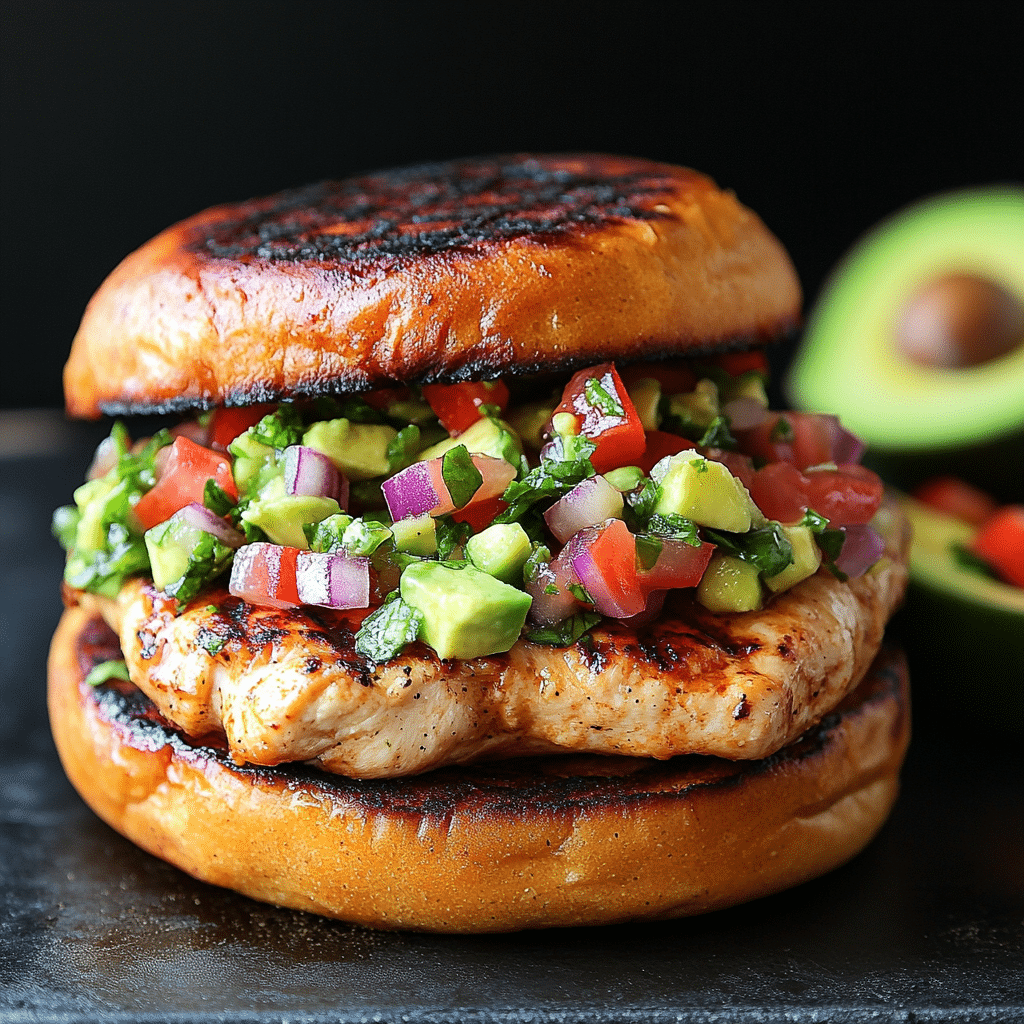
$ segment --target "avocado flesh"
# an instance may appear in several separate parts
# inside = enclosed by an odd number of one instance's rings
[[[895,330],[910,299],[924,287],[944,275],[961,272],[990,280],[1024,300],[1024,190],[1007,187],[975,190],[934,198],[905,210],[870,233],[848,254],[817,302],[789,375],[788,391],[794,406],[839,415],[844,425],[880,454],[952,449],[1021,433],[1024,422],[1024,344],[1009,354],[975,366],[950,370],[919,365],[900,353]]]

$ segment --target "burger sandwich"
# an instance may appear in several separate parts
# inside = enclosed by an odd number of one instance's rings
[[[700,173],[651,161],[594,155],[480,158],[365,175],[208,210],[161,233],[116,267],[88,306],[64,373],[68,411],[79,417],[163,415],[169,425],[135,438],[118,419],[73,501],[54,515],[54,532],[67,550],[63,615],[50,649],[49,707],[56,744],[69,778],[97,814],[136,844],[201,879],[276,904],[383,928],[473,933],[699,914],[781,890],[841,865],[869,842],[892,808],[909,731],[905,665],[881,640],[905,587],[906,528],[875,476],[858,464],[862,446],[834,417],[769,410],[765,346],[798,324],[800,287],[786,252],[756,216]]]

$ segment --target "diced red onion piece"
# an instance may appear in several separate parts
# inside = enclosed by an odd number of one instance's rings
[[[860,463],[866,449],[865,443],[858,437],[841,426],[837,426],[837,431],[833,439],[833,461],[838,465]]]
[[[396,521],[404,518],[426,514],[436,514],[437,509],[446,505],[452,510],[450,498],[440,479],[440,474],[433,471],[432,463],[438,459],[415,463],[382,482],[381,488],[392,519]]]
[[[845,537],[844,544],[835,564],[838,569],[850,578],[856,578],[863,575],[884,553],[885,543],[882,537],[869,525],[851,525],[840,527]]]
[[[579,483],[567,494],[549,508],[544,514],[545,521],[554,536],[564,544],[576,533],[587,527],[597,525],[610,518],[620,517],[623,510],[623,497],[603,476],[594,476]]]
[[[302,552],[296,558],[296,586],[300,603],[338,609],[365,608],[369,606],[371,589],[370,558],[360,556],[352,556],[342,553],[322,553]]]
[[[747,430],[759,425],[767,419],[768,411],[757,399],[745,395],[723,404],[722,411],[729,421],[732,430]]]
[[[649,593],[643,610],[635,615],[627,617],[621,620],[623,624],[636,629],[642,628],[648,625],[660,615],[664,605],[668,590],[656,590]]]
[[[290,495],[321,496],[339,499],[341,490],[341,478],[338,470],[328,456],[308,446],[294,445],[284,449],[284,476],[286,493]]]
[[[240,548],[245,542],[245,537],[241,532],[235,529],[223,519],[200,503],[193,502],[176,512],[172,518],[181,520],[189,525],[212,535],[229,547],[236,549]]]

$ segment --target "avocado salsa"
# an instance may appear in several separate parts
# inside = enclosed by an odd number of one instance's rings
[[[503,381],[424,386],[243,408],[219,408],[134,444],[120,422],[98,449],[88,480],[53,517],[53,532],[68,553],[64,577],[68,586],[113,598],[129,577],[150,574],[156,587],[183,606],[225,575],[231,594],[253,603],[285,608],[308,605],[364,612],[355,648],[372,662],[388,661],[417,639],[445,658],[467,659],[507,651],[521,636],[540,645],[570,646],[605,618],[643,627],[659,614],[668,591],[690,587],[698,603],[715,613],[749,612],[825,567],[842,579],[866,572],[885,546],[869,524],[883,497],[880,480],[858,464],[864,447],[830,415],[768,411],[766,362],[758,352],[691,361],[618,368],[610,362],[579,371],[561,388],[517,401]]]

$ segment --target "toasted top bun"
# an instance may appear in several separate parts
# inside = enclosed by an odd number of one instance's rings
[[[164,231],[118,265],[86,309],[64,374],[68,411],[81,416],[201,408],[413,383],[441,382],[570,369],[605,360],[632,361],[763,343],[796,325],[801,297],[797,277],[784,249],[754,214],[693,170],[644,160],[598,155],[514,156],[441,163],[361,176],[207,210]]]
[[[67,610],[53,640],[49,668],[49,708],[56,746],[71,781],[97,814],[131,840],[196,877],[261,900],[376,927],[449,932],[480,932],[668,918],[701,913],[773,893],[824,873],[851,858],[873,837],[893,805],[909,733],[906,666],[900,655],[883,651],[857,690],[793,744],[764,760],[739,762],[695,755],[663,760],[573,754],[443,769],[410,779],[355,780],[296,764],[274,767],[236,765],[216,737],[192,738],[171,726],[133,685],[116,681],[92,688],[83,678],[93,664],[118,656],[117,637],[85,608]]]

